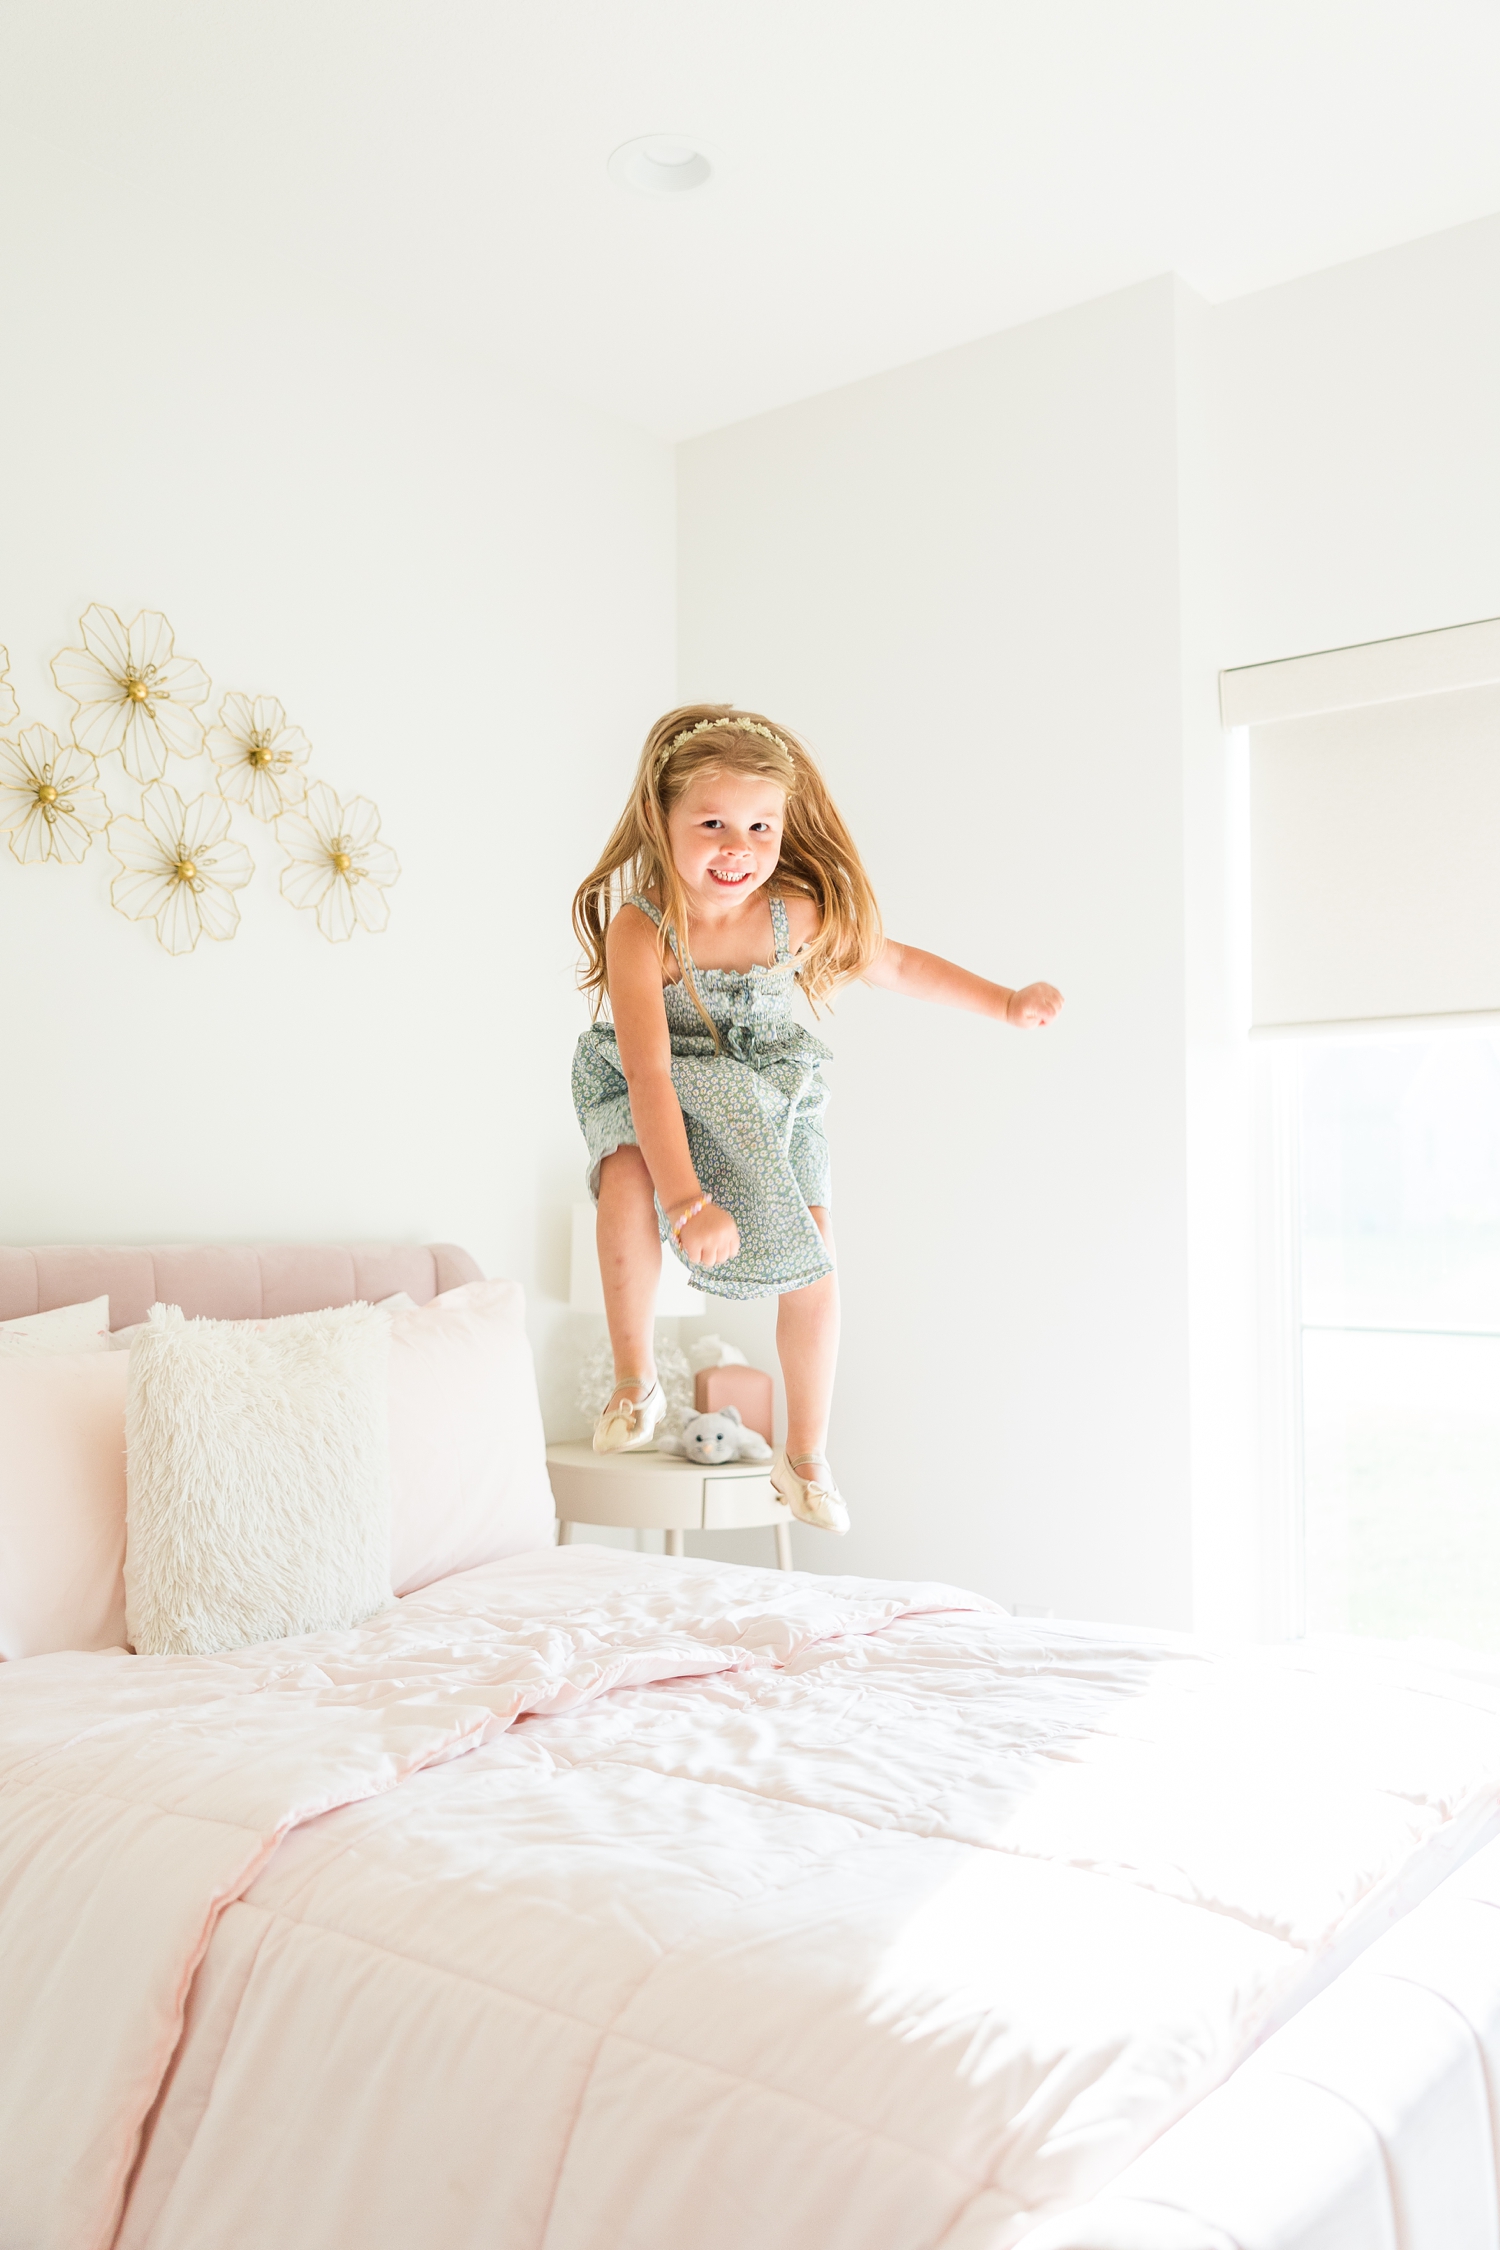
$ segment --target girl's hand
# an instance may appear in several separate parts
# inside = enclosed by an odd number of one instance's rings
[[[1006,1005],[1006,1021],[1021,1028],[1045,1028],[1055,1020],[1063,1005],[1063,997],[1051,984],[1035,983],[1021,989],[1012,991]]]
[[[708,1267],[724,1263],[739,1253],[740,1239],[736,1225],[729,1213],[718,1205],[709,1204],[683,1226],[679,1239],[686,1259],[691,1264]]]

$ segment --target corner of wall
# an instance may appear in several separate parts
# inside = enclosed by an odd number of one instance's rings
[[[1249,1053],[1247,824],[1240,768],[1218,717],[1218,667],[1223,641],[1222,518],[1213,378],[1213,312],[1179,280],[1174,305],[1182,727],[1184,994],[1193,1628],[1218,1639],[1250,1639],[1261,1630],[1255,1467],[1255,1248]]]

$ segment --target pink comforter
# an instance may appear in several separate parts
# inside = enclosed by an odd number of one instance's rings
[[[1276,1652],[1216,1661],[1175,1640],[1023,1625],[951,1591],[667,1563],[586,1547],[512,1561],[430,1588],[362,1629],[213,1659],[47,1658],[0,1669],[0,2243],[22,2250],[686,2250],[995,2250],[1092,2192],[1224,2072],[1416,1875],[1434,1880],[1487,1820],[1500,1792],[1500,1699],[1487,1676]]]

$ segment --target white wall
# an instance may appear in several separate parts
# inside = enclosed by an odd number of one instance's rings
[[[1500,217],[1456,229],[1215,308],[1212,318],[1212,483],[1221,533],[1221,661],[1243,664],[1500,614]]]
[[[681,687],[686,696],[730,696],[782,716],[816,745],[875,878],[891,932],[1014,984],[1047,976],[1070,996],[1062,1023],[1038,1037],[858,988],[842,998],[833,1027],[835,1204],[848,1323],[832,1441],[856,1527],[844,1543],[799,1534],[808,1566],[946,1576],[1029,1606],[1186,1623],[1189,1607],[1182,804],[1173,285],[1151,284],[693,442],[680,450]]]
[[[1215,313],[1180,284],[1177,293],[1177,416],[1182,624],[1182,736],[1186,1170],[1193,1615],[1197,1630],[1240,1640],[1280,1629],[1264,1598],[1266,1547],[1262,1532],[1252,1074],[1249,1046],[1248,849],[1242,777],[1219,721],[1218,672],[1223,660],[1223,522],[1218,475]]]
[[[565,1211],[579,1190],[581,1147],[568,1098],[568,1053],[585,1014],[573,991],[569,895],[613,815],[636,742],[673,693],[672,460],[666,445],[587,414],[499,391],[485,367],[428,349],[413,325],[384,328],[270,285],[216,293],[194,278],[190,305],[131,261],[79,269],[59,240],[7,275],[7,346],[0,358],[0,630],[25,715],[57,725],[68,713],[47,672],[88,602],[162,609],[216,685],[275,693],[312,738],[315,771],[377,801],[404,868],[387,934],[333,947],[277,896],[278,848],[245,814],[235,817],[259,864],[236,939],[176,960],[108,904],[113,864],[98,845],[81,868],[19,867],[0,843],[4,1105],[0,1240],[455,1239],[535,1292],[539,1336],[561,1317],[542,1300],[565,1291]],[[174,761],[170,779],[189,794],[213,785],[211,766]],[[552,1390],[572,1385],[557,1349],[547,1361]]]

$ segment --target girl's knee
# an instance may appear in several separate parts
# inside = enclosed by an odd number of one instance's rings
[[[649,1179],[644,1159],[639,1148],[633,1144],[622,1144],[600,1161],[600,1181],[601,1187],[606,1179],[622,1183],[633,1179]]]
[[[651,1202],[654,1197],[654,1189],[648,1169],[638,1147],[631,1144],[623,1144],[600,1161],[599,1196],[601,1201],[639,1203]]]

